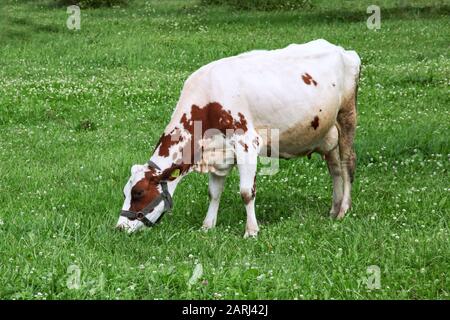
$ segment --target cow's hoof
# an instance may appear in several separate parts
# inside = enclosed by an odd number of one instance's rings
[[[338,212],[333,215],[331,215],[332,218],[336,220],[340,220],[344,218],[345,215],[348,210],[349,209],[345,209],[341,208]]]
[[[341,207],[342,201],[338,201],[334,202],[334,200],[331,208],[329,212],[330,216],[330,218],[336,218],[340,211]]]
[[[205,225],[202,225],[201,229],[203,232],[207,232],[214,227],[211,226]]]
[[[244,237],[245,239],[250,238],[257,238],[258,232],[258,230],[246,230],[245,235],[244,233]]]
[[[336,220],[340,220],[344,218],[346,213],[346,211],[340,211],[335,217]]]
[[[335,218],[336,218],[339,212],[337,212],[333,209],[331,209],[329,213],[330,218],[334,219]]]
[[[334,217],[338,220],[340,220],[344,218],[346,213],[347,213],[350,208],[347,206],[343,207],[340,208],[342,209],[340,209],[338,214]]]
[[[207,231],[215,227],[215,221],[209,221],[205,220],[203,223],[202,228],[202,230]]]
[[[333,217],[338,220],[343,219],[346,213],[350,210],[351,206],[351,202],[349,201],[343,201],[340,206],[339,210],[336,210],[336,214],[332,215],[332,217]],[[332,208],[331,212],[334,210]],[[331,215],[331,213],[329,214]]]

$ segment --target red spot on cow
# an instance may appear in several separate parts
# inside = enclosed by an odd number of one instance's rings
[[[311,75],[307,73],[304,73],[302,76],[302,78],[305,84],[309,85],[314,84],[312,85],[317,86],[317,82],[313,79]]]
[[[239,118],[239,122],[237,122],[233,125],[235,126],[234,129],[240,129],[244,131],[245,133],[247,130],[247,122],[244,115],[243,114],[239,112],[238,114]]]
[[[242,113],[238,113],[239,120],[234,119],[229,110],[227,112],[218,102],[212,102],[201,108],[196,105],[192,105],[191,109],[191,113],[189,121],[187,119],[187,115],[185,114],[181,117],[181,122],[184,128],[193,134],[194,121],[201,122],[202,126],[202,136],[208,129],[216,129],[225,134],[226,134],[227,129],[241,130],[245,133],[247,130],[247,121]]]
[[[248,204],[255,198],[256,194],[256,176],[255,174],[254,179],[253,185],[251,191],[252,192],[245,191],[247,192],[241,192],[241,196],[243,200],[246,205]]]
[[[158,154],[165,157],[169,156],[169,150],[172,145],[176,143],[177,142],[172,141],[171,136],[170,134],[165,135],[164,133],[159,140],[157,147],[159,146],[159,149]]]
[[[250,196],[252,195],[247,192],[242,192],[241,195],[241,199],[242,197],[243,201],[246,205],[250,203],[250,202],[253,198]]]
[[[242,141],[240,140],[238,141],[241,146],[243,147],[245,152],[248,152],[248,145]]]
[[[316,130],[319,126],[319,117],[317,116],[315,116],[313,121],[311,121],[311,127],[315,128],[313,129]]]
[[[302,78],[305,84],[310,85],[311,83],[310,79],[305,75],[302,75]]]
[[[159,146],[159,148],[158,152],[159,156],[168,157],[169,155],[169,151],[170,147],[177,144],[183,140],[183,138],[180,134],[180,130],[178,129],[173,129],[171,133],[167,134],[163,134],[159,140],[158,144],[157,145],[157,149]]]

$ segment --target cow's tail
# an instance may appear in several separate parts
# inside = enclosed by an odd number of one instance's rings
[[[353,51],[344,51],[343,56],[345,67],[345,89],[344,98],[337,116],[337,125],[339,133],[338,143],[339,145],[339,154],[341,166],[343,183],[343,198],[338,216],[336,217],[342,218],[351,205],[351,189],[356,167],[356,154],[354,150],[353,145],[355,134],[357,117],[356,102],[361,61],[357,53]]]

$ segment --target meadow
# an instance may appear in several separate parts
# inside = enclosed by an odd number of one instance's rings
[[[219,5],[203,6],[197,1],[133,1],[129,6],[81,10],[81,30],[68,30],[66,8],[51,5],[46,1],[3,1],[1,5],[0,61],[0,299],[450,299],[450,273],[449,96],[449,24],[450,4],[446,1],[377,1],[381,9],[381,29],[368,30],[366,9],[373,1],[314,1],[312,8],[282,11],[240,11]],[[146,162],[169,120],[185,79],[196,69],[213,60],[254,49],[273,49],[321,38],[358,52],[363,62],[358,99],[358,126],[355,146],[358,158],[351,212],[341,221],[330,220],[328,213],[331,202],[331,181],[324,161],[318,156],[280,162],[280,171],[274,176],[257,176],[256,214],[261,228],[258,239],[244,239],[245,215],[235,170],[227,180],[215,229],[205,233],[200,228],[208,207],[207,175],[192,173],[182,181],[175,192],[173,215],[166,215],[159,226],[131,235],[114,230],[123,200],[122,190],[133,164]],[[380,282],[375,287],[370,285],[378,274]]]

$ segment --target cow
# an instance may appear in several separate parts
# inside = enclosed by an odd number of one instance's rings
[[[330,215],[335,218],[342,219],[351,206],[351,189],[355,168],[356,157],[353,147],[356,125],[356,101],[361,61],[357,53],[320,39],[303,44],[292,44],[282,49],[270,50],[257,50],[217,60],[202,67],[189,76],[185,82],[175,109],[149,161],[143,165],[132,165],[131,176],[123,190],[125,198],[117,226],[130,232],[155,225],[172,206],[172,196],[180,180],[193,170],[209,174],[209,206],[203,224],[205,231],[216,226],[219,203],[226,177],[233,167],[237,167],[240,179],[240,193],[245,206],[247,217],[244,237],[255,237],[259,230],[255,212],[257,160],[259,155],[289,159],[319,153],[326,162],[333,184],[332,202]],[[261,134],[262,130],[277,130],[276,141]]]

